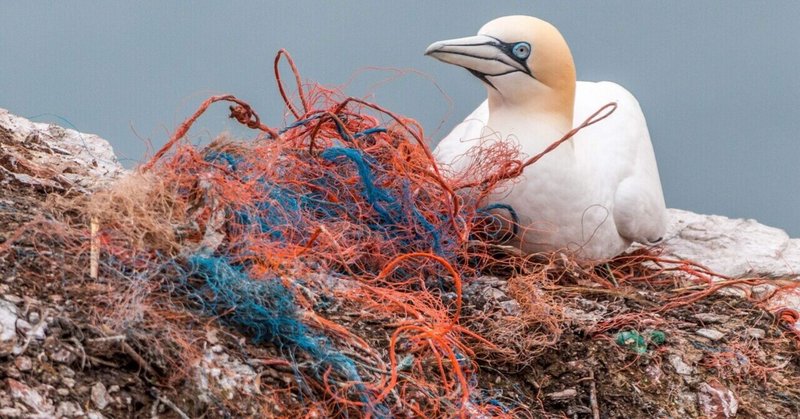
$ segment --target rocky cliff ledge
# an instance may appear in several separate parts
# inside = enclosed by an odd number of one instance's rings
[[[800,278],[800,243],[781,230],[745,220],[670,209],[672,226],[661,246],[663,257],[679,268],[688,259],[707,267],[714,281],[737,283],[707,298],[668,312],[658,311],[659,303],[673,297],[672,290],[630,287],[624,292],[578,281],[549,288],[561,305],[555,341],[531,346],[538,352],[527,357],[527,365],[503,363],[502,359],[481,359],[477,393],[489,395],[503,405],[544,417],[641,417],[645,414],[656,417],[798,417],[800,366],[796,342],[769,314],[784,309],[800,310],[800,291],[785,286]],[[124,333],[102,330],[102,321],[90,316],[91,294],[110,292],[106,283],[88,278],[86,266],[66,268],[58,251],[38,245],[41,238],[26,238],[26,226],[39,220],[54,221],[48,198],[87,194],[125,174],[107,140],[48,124],[34,123],[0,108],[0,417],[173,417],[288,416],[286,399],[269,399],[278,393],[295,398],[288,388],[296,383],[296,372],[279,363],[266,362],[280,354],[249,343],[209,319],[204,320],[205,338],[193,343],[201,350],[182,383],[156,384],[165,375],[165,362],[137,339],[136,322]],[[510,353],[529,350],[520,340],[542,330],[526,329],[522,303],[510,297],[509,282],[501,277],[472,278],[464,285],[464,326],[480,334],[489,333]],[[634,320],[626,328],[607,325],[628,315]],[[381,339],[387,332],[378,326],[372,339]],[[331,312],[336,316],[359,318],[362,314]],[[758,285],[738,280],[759,276]],[[346,280],[339,277],[337,286],[346,286]],[[303,406],[298,397],[293,406]]]
[[[671,224],[663,246],[667,253],[678,258],[694,260],[706,266],[713,271],[729,277],[760,276],[794,278],[800,277],[800,239],[791,239],[783,230],[763,225],[752,219],[733,219],[716,215],[702,215],[683,210],[669,209]]]
[[[124,170],[118,162],[111,146],[107,141],[93,134],[86,134],[52,124],[36,123],[10,113],[0,107],[0,186],[14,183],[42,189],[60,190],[77,187],[90,189],[107,182],[121,174]]]

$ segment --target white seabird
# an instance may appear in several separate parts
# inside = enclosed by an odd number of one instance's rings
[[[611,258],[623,252],[634,242],[649,244],[659,241],[666,232],[667,214],[655,157],[645,119],[637,100],[623,87],[611,82],[576,82],[574,62],[567,43],[556,28],[543,20],[527,16],[509,16],[496,19],[483,26],[476,36],[436,42],[430,45],[425,53],[441,61],[466,68],[486,85],[489,98],[438,144],[434,152],[438,161],[456,173],[469,167],[473,157],[466,153],[474,146],[504,140],[517,142],[521,152],[528,157],[538,154],[607,103],[617,102],[617,110],[606,119],[584,129],[524,171],[521,180],[489,196],[486,204],[497,202],[510,205],[519,216],[521,231],[516,239],[523,252],[567,251],[584,260],[597,262]]]

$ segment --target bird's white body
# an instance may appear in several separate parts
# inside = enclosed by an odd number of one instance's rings
[[[537,155],[606,104],[616,102],[616,111],[607,118],[585,128],[532,165],[526,167],[520,178],[493,191],[483,204],[501,203],[510,205],[519,217],[520,233],[514,238],[526,253],[561,250],[573,253],[582,261],[597,262],[619,255],[634,241],[646,244],[660,240],[665,232],[667,215],[655,158],[644,116],[636,99],[620,85],[607,82],[576,82],[574,62],[569,47],[560,32],[551,24],[531,16],[507,16],[490,21],[474,36],[435,42],[428,47],[426,54],[444,62],[464,67],[485,84],[488,99],[437,146],[434,154],[459,177],[481,176],[471,168],[474,158],[483,159],[481,151],[497,141],[510,141],[518,145],[521,159]]]
[[[633,242],[648,243],[662,238],[666,227],[666,210],[656,162],[645,118],[636,99],[623,87],[611,82],[577,82],[572,126],[577,126],[608,102],[617,102],[617,110],[606,119],[586,128],[524,171],[523,176],[489,196],[485,204],[499,202],[511,205],[520,217],[521,236],[517,239],[523,251],[530,252],[561,250],[573,252],[583,259],[595,261],[607,259],[622,253]],[[491,113],[488,100],[482,104],[438,144],[434,152],[437,159],[455,176],[464,177],[471,163],[467,151],[478,144],[485,147],[496,141],[511,141],[517,144],[524,157],[535,156],[566,133],[552,122],[550,115],[527,114],[511,106],[499,106]]]

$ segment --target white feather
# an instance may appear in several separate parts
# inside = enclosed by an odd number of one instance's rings
[[[521,241],[522,250],[532,251],[571,250],[588,259],[597,260],[610,258],[622,252],[634,241],[642,243],[657,241],[665,234],[667,215],[658,170],[645,118],[636,99],[623,87],[611,82],[577,82],[573,126],[577,126],[608,102],[617,102],[617,110],[605,120],[584,129],[554,152],[526,169],[521,180],[491,196],[489,200],[510,204],[521,218],[521,226],[527,230]],[[485,136],[489,115],[488,100],[484,102],[439,143],[434,152],[435,156],[455,176],[464,175],[471,162],[466,151],[480,143],[499,141],[498,136]],[[530,148],[524,138],[516,138],[523,153],[530,156],[542,151]],[[529,135],[548,136],[555,142],[561,135],[539,131]],[[499,127],[488,127],[492,131]]]

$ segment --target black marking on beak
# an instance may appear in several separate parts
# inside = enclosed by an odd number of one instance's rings
[[[499,91],[487,78],[487,74],[474,70],[471,69],[467,69],[471,74],[490,86],[495,89]]]

